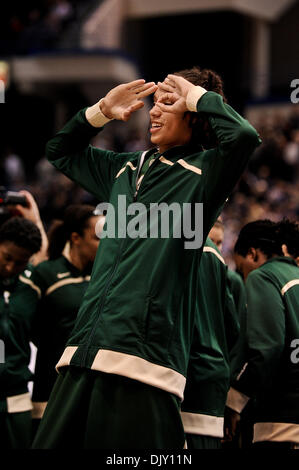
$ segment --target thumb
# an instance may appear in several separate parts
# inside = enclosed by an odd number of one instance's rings
[[[138,101],[123,112],[123,120],[126,121],[130,118],[131,114],[144,106],[144,104],[142,101]]]

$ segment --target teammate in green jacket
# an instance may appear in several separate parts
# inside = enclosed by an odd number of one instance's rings
[[[40,294],[40,299],[34,329],[35,343],[38,348],[36,359],[33,392],[33,412],[32,412],[34,431],[37,427],[42,416],[57,376],[55,366],[63,352],[64,347],[75,321],[84,294],[90,279],[91,270],[99,242],[99,225],[104,218],[95,215],[94,208],[89,205],[74,204],[68,207],[64,214],[63,221],[55,221],[49,231],[49,260],[39,264],[32,273],[31,280],[37,288]]]
[[[248,223],[241,231],[235,247],[235,258],[237,266],[246,281],[248,312],[246,331],[247,344],[246,361],[232,385],[228,395],[227,405],[230,410],[230,424],[231,434],[235,432],[238,415],[251,399],[255,399],[254,408],[254,430],[253,441],[256,446],[293,448],[299,444],[299,409],[298,405],[299,373],[298,347],[299,341],[299,269],[294,259],[282,255],[281,242],[275,223],[267,220]]]
[[[245,286],[240,274],[229,268],[227,270],[227,279],[229,287],[234,299],[236,309],[238,314],[238,318],[241,332],[245,329],[247,311]],[[242,420],[240,426],[238,438],[230,441],[226,441],[222,444],[227,448],[237,448],[247,446],[247,442],[251,446],[252,436],[252,424],[251,419],[250,406],[248,406],[242,416]],[[239,334],[238,339],[230,351],[230,360],[231,376],[234,376],[236,370],[239,370],[240,362],[242,365],[242,358],[239,352],[244,350],[244,336]],[[221,252],[224,238],[224,225],[220,216],[216,221],[209,233],[209,236]]]
[[[261,140],[251,125],[223,101],[221,80],[215,73],[194,69],[166,77],[159,85],[138,80],[115,87],[97,104],[81,111],[47,144],[47,157],[57,168],[104,202],[109,202],[104,233],[95,261],[90,283],[78,314],[76,323],[57,368],[61,373],[54,387],[34,444],[35,448],[83,447],[88,448],[183,448],[185,439],[180,414],[180,402],[183,398],[194,323],[198,268],[203,243],[221,208],[243,171],[252,153]],[[144,104],[141,100],[154,92],[154,103],[150,111],[151,141],[156,147],[145,152],[117,153],[92,147],[88,143],[111,118],[125,121]],[[148,170],[140,175],[143,163]],[[201,222],[201,208],[203,203],[203,226]],[[202,233],[201,239],[196,238],[196,233]]]
[[[286,256],[292,257],[296,262],[299,267],[299,226],[298,222],[292,221],[286,218],[285,218],[277,224],[277,230],[281,245],[283,254]]]
[[[33,318],[38,298],[37,292],[30,279],[31,271],[28,262],[32,255],[39,252],[42,243],[40,231],[34,223],[29,220],[18,217],[13,217],[5,222],[0,228],[0,376],[0,449],[5,450],[10,449],[29,448],[31,439],[31,412],[32,406],[27,382],[33,377],[28,367],[31,353],[30,343]]]
[[[239,314],[239,320],[242,322],[246,315],[246,296],[245,289],[243,281],[241,277],[237,272],[232,270],[228,268],[227,273],[229,285],[236,305],[237,310]],[[220,217],[219,217],[214,224],[209,233],[209,237],[219,250],[221,253],[223,244],[224,234],[224,226],[222,221]]]
[[[224,430],[224,413],[227,394],[230,383],[230,351],[237,341],[239,334],[239,322],[235,303],[229,285],[227,275],[227,266],[215,244],[207,237],[200,263],[199,272],[197,302],[198,300],[194,332],[188,369],[184,400],[181,407],[183,424],[186,433],[188,449],[212,449],[220,448]]]

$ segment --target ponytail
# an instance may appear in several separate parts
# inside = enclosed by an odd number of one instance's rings
[[[62,253],[67,241],[71,241],[71,236],[73,232],[77,233],[81,236],[83,236],[84,229],[86,229],[90,218],[95,216],[94,207],[84,204],[73,204],[66,209],[64,215],[63,220],[54,220],[49,230],[48,235],[49,242],[48,249],[48,255],[50,260],[57,259]]]
[[[68,234],[65,225],[62,220],[54,220],[51,225],[49,229],[48,236],[48,256],[50,260],[56,259],[61,255],[66,243],[68,240]]]

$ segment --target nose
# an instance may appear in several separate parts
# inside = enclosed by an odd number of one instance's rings
[[[162,112],[160,108],[158,107],[156,103],[154,103],[154,104],[150,111],[150,115],[151,117],[155,117],[160,116]]]
[[[13,274],[15,269],[15,263],[12,261],[11,261],[5,264],[5,272],[10,275],[11,274]]]

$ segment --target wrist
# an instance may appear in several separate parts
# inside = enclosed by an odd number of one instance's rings
[[[37,219],[33,222],[38,226],[39,229],[40,227],[44,228],[43,225],[42,221],[40,220],[42,219]]]
[[[114,118],[112,116],[111,118],[104,114],[105,108],[105,102],[104,105],[103,104],[103,100],[105,99],[102,99],[94,105],[87,108],[85,112],[85,115],[88,122],[94,127],[98,127],[98,128],[102,127],[108,122]]]
[[[106,104],[105,99],[106,98],[101,98],[99,102],[99,106],[100,110],[105,117],[110,120],[114,118],[113,117],[109,111]]]
[[[189,91],[186,98],[186,105],[189,111],[196,112],[197,110],[197,104],[198,100],[208,91],[206,89],[200,86],[196,86],[194,85]]]

